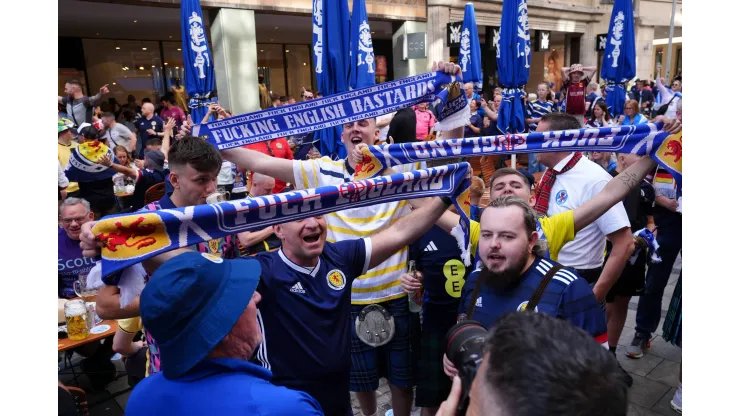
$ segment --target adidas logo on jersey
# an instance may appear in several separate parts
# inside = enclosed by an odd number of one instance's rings
[[[305,294],[306,292],[303,288],[300,282],[297,282],[290,290],[290,292],[296,293]]]
[[[432,240],[426,247],[424,250],[426,252],[438,251],[438,249]]]
[[[482,307],[482,297],[478,297],[475,304],[476,307]]]

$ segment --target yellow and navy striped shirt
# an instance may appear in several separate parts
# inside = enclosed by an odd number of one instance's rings
[[[372,206],[348,209],[326,215],[327,227],[327,241],[334,242],[368,237],[389,226],[411,211],[406,200],[379,204]],[[400,283],[400,278],[405,271],[408,257],[408,247],[404,247],[376,267],[354,280],[352,287],[352,304],[371,304],[399,298],[405,296]],[[342,184],[353,180],[353,169],[346,160],[332,161],[328,156],[318,159],[303,161],[293,160],[294,182],[296,189],[308,189],[323,186]],[[403,172],[423,168],[421,163],[393,167],[396,172]]]

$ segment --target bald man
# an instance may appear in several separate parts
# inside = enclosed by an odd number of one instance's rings
[[[476,99],[480,104],[481,100],[481,96],[476,92],[474,88],[474,84],[469,82],[464,84],[463,87],[467,100],[468,105],[470,105],[471,100]],[[478,114],[482,119],[485,115],[485,110],[481,105],[478,110]]]
[[[147,102],[142,105],[141,112],[141,116],[135,123],[136,129],[140,137],[139,144],[140,158],[143,158],[142,150],[150,139],[161,139],[164,135],[164,121],[154,113],[154,104]]]

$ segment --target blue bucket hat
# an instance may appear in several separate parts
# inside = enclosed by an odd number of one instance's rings
[[[159,267],[148,282],[140,297],[140,313],[144,326],[157,342],[161,356],[160,366],[164,376],[170,379],[177,378],[185,374],[208,355],[213,349],[231,330],[248,305],[260,279],[261,271],[260,263],[254,259],[223,260],[219,257],[205,253],[190,252],[181,254]]]

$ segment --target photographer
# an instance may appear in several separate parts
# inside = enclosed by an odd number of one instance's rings
[[[459,361],[482,356],[475,361],[478,366],[454,379],[449,397],[441,406],[436,416],[449,416],[458,414],[479,415],[591,415],[614,416],[627,414],[627,386],[617,362],[607,351],[591,340],[589,334],[560,319],[539,313],[524,312],[504,314],[488,334],[480,327],[472,331],[458,331],[452,335],[456,338],[467,336],[464,340],[450,339],[460,346],[474,346],[473,351],[458,349]]]

